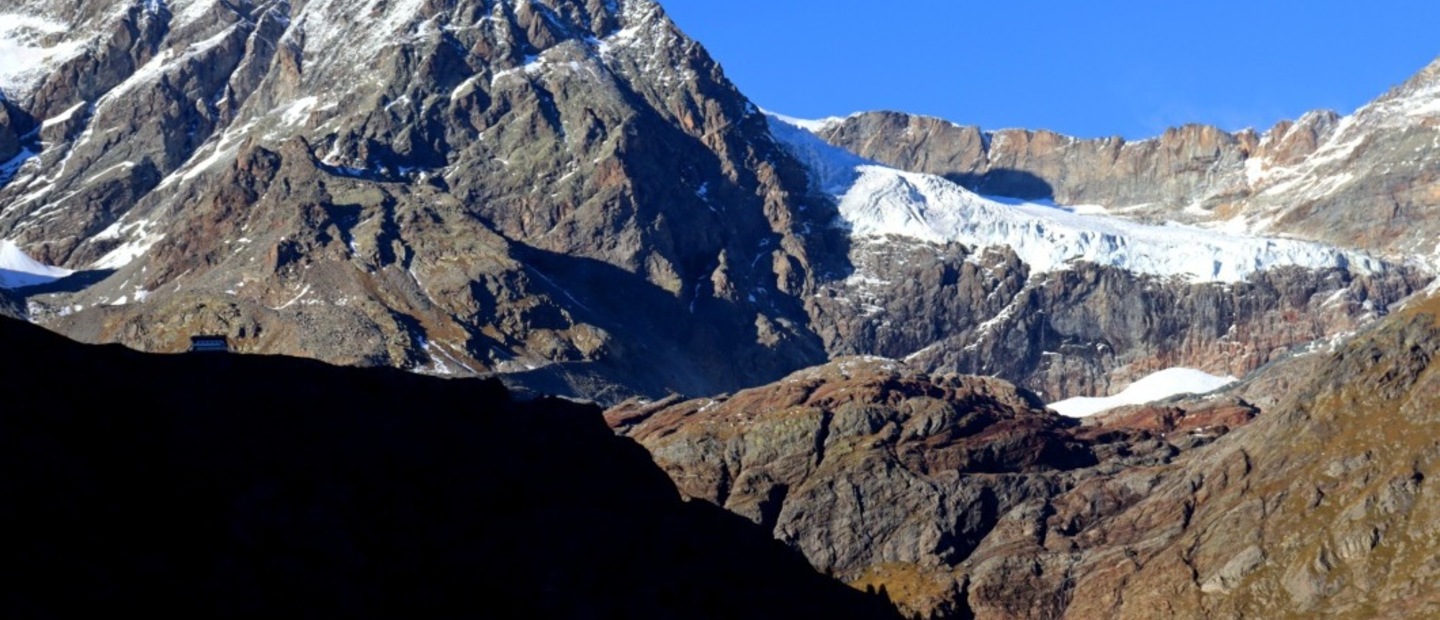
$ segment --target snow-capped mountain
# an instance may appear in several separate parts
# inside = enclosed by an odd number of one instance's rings
[[[1078,213],[1064,207],[1024,201],[1003,201],[982,197],[941,176],[901,171],[871,162],[826,143],[801,126],[772,115],[772,132],[811,172],[812,182],[837,199],[841,219],[855,237],[870,239],[895,235],[932,243],[958,243],[978,247],[1008,247],[1037,274],[1062,269],[1075,260],[1163,278],[1177,277],[1190,282],[1240,282],[1259,272],[1290,266],[1313,270],[1342,269],[1368,275],[1387,268],[1380,260],[1364,254],[1297,240],[1263,237],[1177,224],[1152,225],[1104,215]]]
[[[5,39],[28,48],[25,67],[7,67],[6,131],[18,137],[0,193],[0,228],[40,261],[114,274],[78,295],[36,301],[37,319],[87,340],[120,340],[146,349],[174,349],[195,331],[228,331],[244,349],[310,355],[347,363],[381,364],[464,374],[500,371],[533,376],[548,390],[596,395],[612,384],[625,392],[701,391],[743,385],[825,359],[817,338],[805,334],[800,303],[780,290],[805,283],[811,241],[796,233],[804,180],[766,136],[766,121],[732,86],[711,59],[649,0],[394,2],[111,1],[76,8],[35,0],[13,9],[31,22],[64,26],[65,41],[26,30]],[[681,316],[708,324],[702,333],[676,321]]]
[[[1120,139],[1082,140],[1046,131],[1012,130],[989,131],[936,119],[886,112],[866,113],[814,123],[813,129],[829,142],[898,168],[945,176],[983,193],[1097,206],[1115,214],[1151,222],[1178,221],[1218,230],[1288,236],[1383,253],[1393,259],[1415,258],[1433,263],[1440,243],[1440,168],[1433,156],[1440,147],[1440,59],[1406,82],[1347,116],[1319,110],[1261,132],[1247,130],[1231,133],[1197,124],[1173,129],[1154,139],[1132,141]]]
[[[240,349],[465,375],[496,372],[539,390],[615,401],[630,395],[708,394],[761,383],[845,353],[905,357],[927,368],[998,374],[1054,397],[1103,394],[1156,370],[1179,365],[1237,377],[1300,344],[1356,329],[1427,281],[1416,269],[1314,244],[1098,218],[1034,203],[1010,204],[980,197],[945,179],[885,168],[836,151],[769,119],[727,80],[719,66],[650,0],[266,0],[112,0],[83,4],[28,0],[6,9],[0,44],[10,51],[0,71],[0,232],[39,262],[85,273],[79,292],[25,293],[34,320],[86,341],[117,341],[148,350],[179,350],[193,333],[226,333]],[[814,126],[824,134],[850,121]]]
[[[1077,600],[1097,617],[1150,613],[1180,591],[1179,617],[1214,611],[1214,596],[1254,582],[1259,594],[1326,610],[1341,562],[1366,557],[1408,508],[1333,534],[1313,517],[1409,503],[1435,450],[1424,431],[1435,385],[1435,321],[1412,310],[1391,315],[1323,366],[1291,355],[1365,329],[1432,282],[1428,264],[1415,259],[1439,220],[1430,217],[1433,68],[1348,120],[1318,113],[1263,136],[1187,126],[1150,142],[1080,141],[1041,132],[983,132],[903,115],[867,115],[794,126],[763,114],[651,0],[19,0],[0,22],[0,238],[0,267],[50,285],[0,288],[0,314],[17,314],[81,340],[176,352],[196,333],[225,334],[240,353],[275,353],[457,376],[496,374],[535,391],[622,402],[684,487],[761,523],[840,577],[911,585],[945,611],[1056,616]],[[1223,447],[1211,427],[1248,423],[1257,409],[1239,400],[1156,413],[1147,427],[1078,426],[1042,406],[1072,397],[1191,392],[1261,368],[1301,368],[1300,393]],[[1270,526],[1293,543],[1261,549],[1250,537]],[[1392,600],[1408,602],[1422,577],[1396,580]],[[1385,574],[1387,551],[1353,574]]]

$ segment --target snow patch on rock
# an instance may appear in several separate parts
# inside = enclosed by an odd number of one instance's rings
[[[1235,383],[1236,379],[1230,376],[1216,376],[1196,369],[1176,367],[1156,372],[1133,383],[1117,394],[1105,397],[1076,397],[1049,404],[1049,408],[1067,417],[1088,417],[1120,406],[1144,404],[1158,401],[1182,394],[1206,394]]]

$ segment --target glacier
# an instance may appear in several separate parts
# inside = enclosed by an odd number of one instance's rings
[[[1384,262],[1365,254],[1294,239],[1267,237],[1172,223],[1147,224],[1107,215],[1095,209],[1071,208],[1040,202],[990,198],[978,195],[943,177],[902,171],[872,162],[825,142],[806,128],[824,125],[824,121],[806,122],[766,113],[773,137],[809,170],[812,188],[837,200],[841,223],[855,237],[875,241],[894,236],[935,243],[959,243],[979,248],[1009,246],[1036,273],[1064,270],[1074,261],[1084,261],[1141,274],[1197,282],[1240,283],[1256,273],[1291,265],[1315,270],[1342,269],[1366,275],[1385,271]]]

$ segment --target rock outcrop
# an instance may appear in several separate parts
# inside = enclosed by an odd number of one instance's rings
[[[7,101],[0,95],[0,161],[7,165],[19,155],[21,147],[19,133],[20,127],[17,119],[12,118]],[[0,172],[0,181],[8,180],[10,173],[7,169]]]
[[[1035,396],[997,379],[919,373],[898,362],[876,358],[846,358],[795,374],[776,384],[713,399],[624,404],[606,412],[609,423],[647,447],[684,494],[718,504],[773,531],[776,537],[803,552],[816,568],[858,586],[883,587],[910,614],[962,615],[973,604],[967,597],[966,564],[991,538],[999,520],[1036,510],[1035,504],[1082,486],[1088,480],[1127,468],[1155,467],[1170,462],[1180,451],[1204,444],[1247,420],[1253,410],[1240,402],[1213,403],[1188,411],[1175,408],[1157,409],[1149,416],[1136,411],[1089,427],[1046,411]]]
[[[188,617],[621,617],[690,618],[899,617],[883,602],[813,572],[803,559],[743,520],[702,502],[685,502],[639,447],[610,433],[596,408],[555,400],[516,402],[496,381],[435,379],[389,369],[354,369],[289,358],[203,353],[165,356],[77,344],[21,322],[0,318],[5,407],[0,408],[0,457],[6,506],[0,613],[8,617],[71,617],[96,613],[159,612]]]
[[[17,320],[25,320],[26,314],[26,308],[22,297],[14,294],[7,289],[0,289],[0,316],[2,316]]]
[[[1117,137],[1093,140],[1079,139],[1044,130],[1007,129],[991,132],[938,119],[893,112],[873,112],[856,115],[829,125],[819,133],[824,139],[868,158],[904,169],[945,176],[979,193],[1030,199],[1053,199],[1062,204],[1127,206],[1151,203],[1185,206],[1202,197],[1221,196],[1238,190],[1233,172],[1242,170],[1246,159],[1258,149],[1260,139],[1252,132],[1231,134],[1209,126],[1193,125],[1170,129],[1155,139],[1131,142]]]

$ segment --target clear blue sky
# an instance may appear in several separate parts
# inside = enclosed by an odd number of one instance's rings
[[[1440,54],[1440,2],[1429,0],[1209,0],[1098,0],[1076,1],[1003,0],[659,0],[674,20],[721,62],[728,76],[756,103],[774,111],[803,118],[816,118],[865,110],[888,109],[927,114],[994,129],[1009,127],[1045,128],[1083,137],[1121,135],[1132,139],[1152,136],[1172,125],[1198,121],[1232,130],[1250,126],[1261,129],[1319,107],[1347,113],[1403,81]]]

